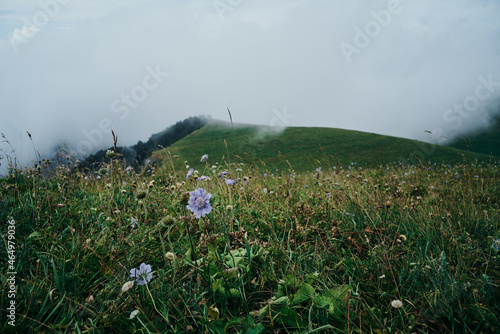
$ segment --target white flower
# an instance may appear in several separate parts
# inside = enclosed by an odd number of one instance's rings
[[[171,252],[167,252],[166,255],[165,255],[167,259],[171,261],[175,260],[175,254]]]
[[[394,300],[392,301],[391,302],[391,306],[394,308],[398,309],[402,307],[403,305],[403,303],[399,300]]]
[[[121,291],[124,292],[128,291],[129,289],[133,287],[134,283],[134,281],[129,281],[125,283],[122,287]]]
[[[94,302],[94,298],[93,295],[89,295],[91,296],[87,297],[85,301],[90,304],[92,304]]]
[[[116,156],[115,152],[111,150],[107,150],[105,155],[106,157],[111,159],[115,157]]]
[[[139,312],[138,310],[133,310],[135,311],[132,311],[130,315],[130,319],[132,319],[136,317]]]

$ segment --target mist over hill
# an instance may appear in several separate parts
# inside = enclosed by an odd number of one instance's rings
[[[448,146],[452,147],[466,150],[474,152],[497,156],[500,156],[500,114],[498,114],[493,118],[491,126],[479,132],[475,132],[463,135],[459,138],[455,138]]]

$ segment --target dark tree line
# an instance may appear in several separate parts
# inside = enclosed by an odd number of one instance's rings
[[[120,156],[120,160],[124,160],[132,167],[137,168],[145,163],[145,160],[151,155],[153,151],[160,149],[162,147],[167,147],[205,125],[210,119],[210,117],[202,116],[197,116],[193,117],[190,117],[182,121],[180,121],[160,132],[152,135],[147,142],[139,141],[136,145],[125,147],[117,147],[116,151]],[[96,166],[103,162],[109,162],[109,159],[105,157],[107,150],[101,150],[93,154],[92,154],[79,164],[80,166],[92,169]],[[112,146],[109,150],[113,150]]]

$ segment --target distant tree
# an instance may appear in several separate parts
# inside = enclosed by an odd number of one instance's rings
[[[128,147],[117,147],[117,151],[123,158],[128,163],[133,167],[137,168],[145,163],[144,162],[154,151],[159,149],[159,147],[166,147],[172,145],[172,144],[204,126],[210,119],[210,117],[202,116],[195,117],[190,117],[182,121],[180,121],[158,133],[151,135],[147,142],[140,141],[135,145]],[[85,160],[81,162],[80,167],[94,169],[101,163],[110,160],[105,157],[106,150],[101,150],[88,156]]]

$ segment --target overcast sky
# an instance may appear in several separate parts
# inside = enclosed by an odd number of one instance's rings
[[[208,114],[217,119],[228,120],[226,107],[230,107],[234,122],[282,126],[319,126],[351,129],[442,143],[446,138],[486,126],[493,113],[498,113],[500,97],[500,1],[476,0],[402,0],[398,1],[352,0],[186,0],[182,1],[162,0],[66,0],[16,1],[0,0],[0,129],[15,147],[18,159],[25,160],[34,157],[26,131],[31,133],[37,150],[44,154],[63,142],[82,154],[112,145],[109,127],[119,135],[119,145],[131,145],[189,116]],[[0,148],[8,152],[10,147],[0,142]]]

